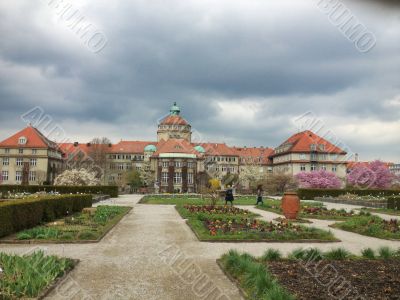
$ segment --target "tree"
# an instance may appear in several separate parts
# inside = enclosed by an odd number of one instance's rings
[[[238,180],[241,186],[245,188],[249,188],[257,186],[258,183],[266,178],[266,174],[263,172],[263,168],[261,164],[261,160],[256,159],[252,157],[244,159],[242,165],[238,168],[240,168],[240,171]]]
[[[359,164],[354,167],[350,172],[347,177],[347,181],[349,185],[360,188],[376,188],[380,189],[384,188],[388,188],[391,186],[394,179],[394,175],[390,171],[386,164],[378,160],[376,160],[367,164]]]
[[[151,164],[150,160],[145,160],[144,162],[143,160],[142,166],[139,173],[140,173],[140,177],[142,182],[144,186],[148,187],[152,187],[154,184],[155,180],[154,175],[154,171],[151,170]]]
[[[282,172],[267,175],[265,179],[263,180],[262,181],[262,185],[264,189],[264,190],[273,195],[278,194],[282,194],[286,191],[291,190],[293,190],[297,188],[297,182],[293,176]]]
[[[342,184],[341,180],[337,177],[335,173],[324,170],[317,170],[319,171],[303,172],[296,175],[296,179],[298,180],[300,187],[307,188],[340,188]]]
[[[203,198],[209,201],[210,205],[216,205],[217,202],[219,198],[219,194],[221,187],[221,183],[219,179],[217,178],[212,178],[210,179],[209,180],[207,186],[201,190],[201,195],[202,193]]]
[[[66,170],[55,178],[54,185],[75,186],[90,186],[99,185],[101,181],[97,178],[95,173],[82,168],[82,169],[77,170],[79,169]]]
[[[103,137],[101,138],[97,137],[92,139],[88,145],[88,155],[92,160],[93,164],[92,165],[92,170],[96,172],[96,176],[101,179],[106,177],[104,175],[106,169],[107,157],[107,155],[111,142],[107,137]]]
[[[131,189],[137,189],[141,187],[143,185],[141,177],[139,172],[135,170],[130,170],[132,171],[126,172],[125,176],[125,180],[126,184],[130,185]]]

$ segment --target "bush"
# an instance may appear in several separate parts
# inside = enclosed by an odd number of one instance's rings
[[[388,198],[387,207],[389,209],[400,210],[400,196],[392,196],[394,197],[390,197]]]
[[[355,194],[361,196],[381,196],[385,197],[396,196],[400,196],[400,190],[374,189],[348,189],[350,188],[344,189],[310,189],[300,188],[297,192],[300,199],[305,200],[312,200],[317,197],[337,197],[346,193]]]
[[[118,186],[63,186],[41,185],[31,185],[27,186],[23,185],[0,185],[0,194],[9,192],[20,193],[25,192],[30,193],[34,193],[43,191],[50,192],[57,192],[61,194],[74,194],[78,193],[91,194],[101,194],[110,195],[110,197],[118,197]]]
[[[92,206],[92,195],[62,195],[58,196],[46,196],[39,198],[32,198],[17,200],[6,201],[0,203],[0,238],[15,232],[34,227],[44,222],[47,222],[65,216],[74,212],[80,212],[83,208]]]

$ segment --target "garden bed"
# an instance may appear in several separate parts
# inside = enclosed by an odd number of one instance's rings
[[[168,196],[164,197],[158,196],[153,196],[145,196],[138,202],[141,204],[148,204],[171,205],[183,205],[187,204],[196,205],[207,205],[211,204],[209,200],[205,198],[202,198],[198,196],[182,196],[184,195],[176,196]],[[256,205],[256,196],[252,197],[253,196],[236,196],[233,202],[233,205]],[[225,205],[225,201],[222,198],[217,201],[216,205]],[[264,201],[270,200],[269,198]]]
[[[377,216],[371,215],[364,215],[360,216],[351,218],[346,221],[333,224],[331,227],[336,228],[343,230],[353,232],[362,235],[391,240],[400,240],[400,220],[394,219],[387,221]]]
[[[15,299],[24,298],[22,299],[33,298],[42,299],[48,295],[67,275],[77,264],[80,261],[67,258],[60,258],[56,256],[45,256],[41,250],[30,255],[21,256],[5,254],[0,252],[0,264],[2,271],[0,278],[0,299]]]
[[[115,206],[99,206],[96,208],[88,208],[83,211],[64,218],[29,229],[21,231],[15,234],[0,239],[0,243],[73,243],[83,243],[98,242],[132,209],[131,207]]]
[[[302,299],[307,300],[332,299],[397,299],[400,294],[400,278],[397,273],[400,266],[400,250],[394,250],[384,247],[376,253],[371,249],[364,249],[361,257],[354,256],[343,248],[333,249],[327,252],[322,252],[315,248],[294,250],[287,258],[283,258],[279,251],[272,249],[268,249],[261,258],[256,258],[246,253],[240,254],[233,249],[216,261],[220,267],[230,280],[236,285],[245,299]]]
[[[311,227],[307,227],[293,224],[289,222],[267,222],[256,219],[255,216],[248,212],[237,208],[231,208],[234,213],[220,213],[227,208],[222,207],[213,209],[207,206],[207,213],[203,212],[203,209],[198,208],[199,212],[192,212],[187,208],[180,206],[176,206],[177,210],[183,218],[188,218],[187,223],[197,237],[200,241],[215,242],[331,242],[338,241],[331,232]]]
[[[384,209],[376,208],[378,209],[368,208],[362,208],[362,211],[365,211],[373,213],[378,213],[390,215],[396,216],[400,216],[400,210],[390,209]]]
[[[342,204],[353,205],[366,207],[377,208],[386,208],[387,206],[387,200],[365,200],[367,199],[360,200],[341,198],[322,197],[318,197],[314,199],[317,201],[333,203]]]

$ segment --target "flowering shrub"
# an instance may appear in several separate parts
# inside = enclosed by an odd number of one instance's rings
[[[244,210],[236,207],[228,206],[224,206],[204,205],[184,205],[185,210],[186,209],[191,213],[199,213],[216,214],[237,215],[246,215],[251,213],[247,210]]]
[[[342,186],[341,180],[337,177],[335,173],[322,170],[317,170],[319,171],[303,172],[300,173],[295,176],[299,183],[300,187],[305,188],[338,188]]]
[[[337,197],[338,199],[353,200],[372,200],[383,201],[387,199],[388,198],[383,196],[377,195],[360,195],[349,193],[345,193],[347,194],[340,195]]]
[[[347,181],[349,185],[361,188],[388,188],[391,186],[395,176],[391,173],[386,164],[378,160],[377,160],[367,164],[360,164],[355,166],[347,176]]]
[[[326,207],[303,207],[302,210],[302,214],[305,214],[309,216],[333,216],[350,217],[358,215],[353,211],[347,212],[347,211],[343,209],[339,210],[333,209],[328,210]]]
[[[79,169],[81,170],[73,169],[71,170],[67,170],[57,176],[54,182],[54,185],[67,186],[91,186],[100,185],[100,181],[97,177],[96,179],[96,174],[95,172],[91,172],[85,169]]]
[[[275,232],[282,233],[288,231],[302,232],[303,228],[298,225],[294,225],[291,223],[282,221],[278,223],[268,222],[270,223],[260,221],[256,219],[230,219],[220,220],[216,220],[205,220],[204,223],[206,227],[209,231],[210,235],[215,236],[219,234],[233,234],[243,232]]]
[[[384,220],[382,220],[383,222],[384,229],[389,231],[393,233],[395,233],[400,232],[400,224],[399,220],[395,219],[392,219],[388,221]]]

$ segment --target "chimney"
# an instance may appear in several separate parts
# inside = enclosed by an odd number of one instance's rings
[[[76,147],[80,144],[78,142],[74,142],[73,146],[74,144],[74,147]]]
[[[89,147],[91,146],[91,143],[88,143],[86,144],[88,148]]]

